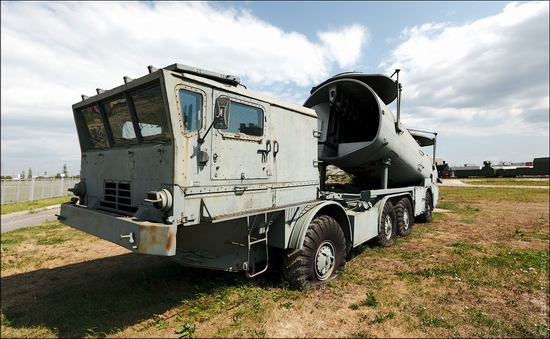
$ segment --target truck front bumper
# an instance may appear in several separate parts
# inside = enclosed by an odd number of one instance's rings
[[[176,252],[176,241],[177,225],[173,224],[156,223],[140,220],[136,218],[124,216],[109,212],[92,209],[70,203],[65,203],[61,205],[60,214],[58,218],[61,223],[93,235],[124,247],[134,252],[146,254],[165,256],[173,256]]]

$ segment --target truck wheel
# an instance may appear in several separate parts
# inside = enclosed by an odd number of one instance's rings
[[[420,215],[416,218],[416,221],[422,223],[427,223],[432,221],[432,198],[430,192],[426,192],[425,203],[425,211]]]
[[[337,271],[343,271],[345,265],[346,247],[345,237],[341,228],[337,222],[330,216],[322,215],[312,220],[306,233],[302,249],[292,249],[287,251],[283,258],[283,275],[293,288],[299,289],[316,288],[323,286],[329,281],[334,281],[338,279]]]
[[[392,203],[388,200],[385,204],[383,210],[380,220],[379,227],[379,234],[375,241],[378,246],[384,247],[388,247],[392,245],[395,241],[397,232],[396,221],[396,217],[395,210]]]
[[[412,207],[411,203],[409,199],[405,197],[402,197],[395,206],[395,210],[397,223],[397,235],[402,236],[402,237],[407,236],[411,233],[413,224],[414,222],[414,218],[412,212]]]

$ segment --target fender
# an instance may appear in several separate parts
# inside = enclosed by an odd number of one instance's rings
[[[383,211],[384,206],[387,200],[392,200],[399,197],[407,196],[411,199],[411,203],[414,205],[412,194],[409,192],[405,192],[403,193],[399,193],[385,196],[376,203],[378,210],[379,215],[381,215]]]
[[[296,219],[291,221],[291,225],[292,229],[287,248],[300,249],[302,248],[307,230],[309,225],[316,215],[323,214],[333,217],[341,227],[346,238],[346,244],[347,252],[351,251],[351,225],[348,217],[343,207],[338,203],[334,201],[323,201],[311,204],[306,207],[304,212]]]

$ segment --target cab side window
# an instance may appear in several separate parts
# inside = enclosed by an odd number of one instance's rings
[[[198,130],[202,127],[202,116],[203,98],[201,94],[181,89],[179,92],[179,96],[180,102],[183,118],[184,125],[184,129],[186,133]]]
[[[254,136],[263,136],[263,112],[260,108],[246,105],[232,101],[231,104],[230,115],[228,128],[224,132],[249,135]]]

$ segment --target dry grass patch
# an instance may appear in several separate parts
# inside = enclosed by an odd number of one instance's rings
[[[353,250],[341,279],[319,290],[291,291],[275,268],[254,279],[247,279],[244,274],[220,272],[182,267],[161,257],[136,255],[120,247],[53,222],[38,227],[2,234],[2,316],[1,329],[3,337],[287,337],[506,337],[548,337],[549,210],[548,189],[528,189],[514,195],[505,188],[475,190],[461,187],[441,187],[441,203],[450,213],[436,213],[431,224],[415,224],[409,237],[398,239],[393,247],[381,248],[365,245]]]

